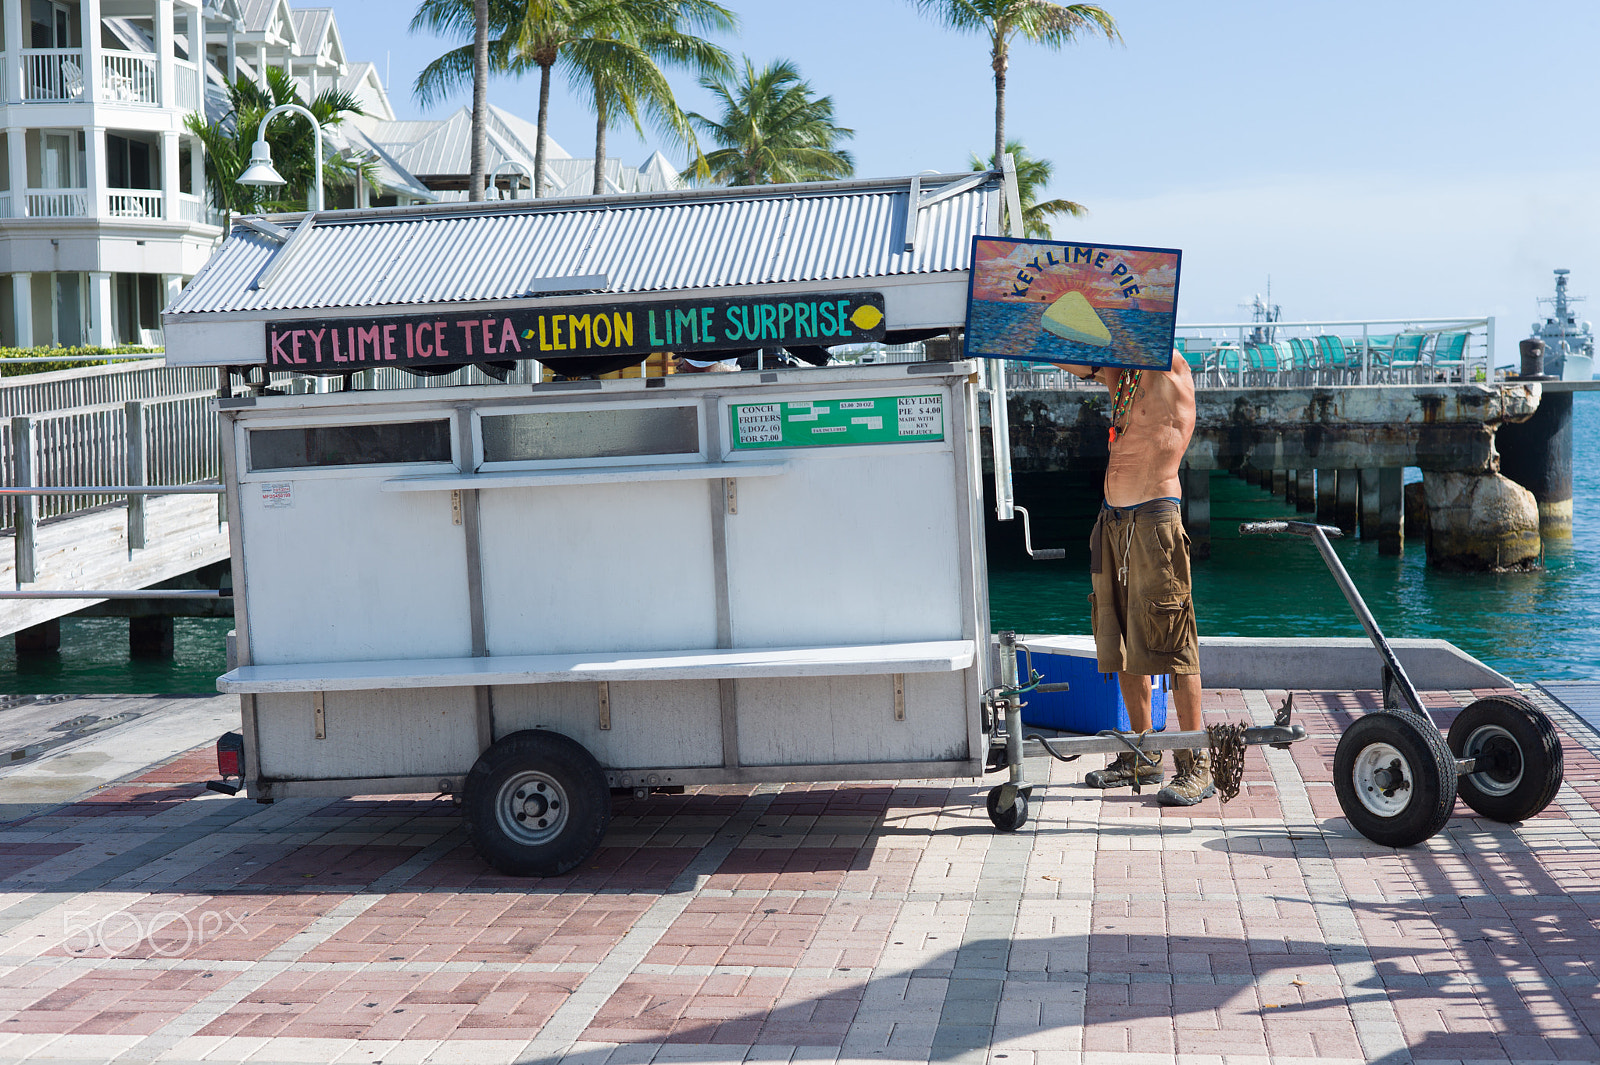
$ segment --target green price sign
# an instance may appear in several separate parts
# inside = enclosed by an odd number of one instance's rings
[[[939,441],[944,439],[944,412],[943,395],[926,395],[735,404],[730,407],[732,447],[736,449],[787,448]]]

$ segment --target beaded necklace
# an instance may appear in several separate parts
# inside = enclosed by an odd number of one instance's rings
[[[1113,401],[1112,424],[1109,433],[1109,441],[1114,444],[1121,432],[1125,432],[1127,414],[1138,393],[1142,377],[1142,370],[1125,370],[1120,371]]]

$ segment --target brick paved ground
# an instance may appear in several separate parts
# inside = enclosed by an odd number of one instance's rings
[[[1300,719],[1316,737],[1287,752],[1252,750],[1240,798],[1179,811],[1124,792],[1105,795],[1081,787],[1084,764],[1029,764],[1039,788],[1024,832],[997,836],[982,810],[987,785],[965,781],[706,789],[619,803],[605,847],[576,873],[553,881],[498,877],[467,849],[449,801],[414,797],[256,804],[203,792],[213,756],[204,748],[72,804],[0,828],[0,1060],[395,1062],[988,1061],[1000,1065],[1199,1062],[1600,1060],[1600,741],[1565,712],[1567,784],[1543,816],[1517,827],[1478,820],[1463,806],[1442,835],[1408,852],[1378,848],[1349,829],[1334,797],[1329,768],[1339,729],[1375,701],[1372,693],[1300,693]],[[1208,691],[1211,718],[1267,720],[1281,692]],[[1474,693],[1429,693],[1446,714]]]

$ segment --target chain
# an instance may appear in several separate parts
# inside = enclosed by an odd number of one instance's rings
[[[1223,803],[1227,803],[1239,794],[1243,774],[1245,749],[1244,737],[1245,725],[1224,723],[1206,726],[1212,759],[1212,771],[1213,781]]]

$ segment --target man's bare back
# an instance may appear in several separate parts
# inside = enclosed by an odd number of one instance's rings
[[[1138,391],[1110,446],[1109,462],[1104,482],[1105,501],[1113,507],[1133,506],[1155,498],[1180,496],[1179,468],[1195,426],[1194,384],[1189,369],[1181,354],[1174,352],[1171,371],[1145,369],[1141,372]],[[1106,385],[1115,397],[1120,370],[1108,367],[1094,370],[1085,365],[1057,364],[1085,379],[1095,379]]]

